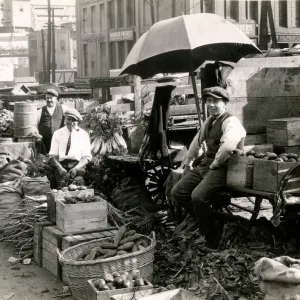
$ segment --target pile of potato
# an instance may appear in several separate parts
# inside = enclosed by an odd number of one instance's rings
[[[66,204],[86,203],[96,202],[100,202],[104,200],[101,197],[92,195],[86,195],[88,196],[80,197],[73,197],[65,196],[63,202]]]
[[[93,283],[95,287],[98,291],[103,291],[119,289],[134,287],[139,287],[147,285],[149,285],[148,281],[143,279],[141,275],[139,270],[135,269],[130,272],[125,272],[121,274],[117,272],[113,273],[114,274],[106,273],[99,279],[96,279]]]
[[[264,152],[266,153],[260,152],[256,152],[252,150],[249,150],[249,151],[244,154],[245,153],[241,153],[241,155],[245,155],[250,159],[254,159],[273,160],[279,162],[295,162],[300,161],[300,157],[297,156],[299,155],[292,153],[282,153],[278,155],[276,153],[270,152]]]
[[[87,250],[80,254],[77,258],[78,261],[87,260],[103,259],[135,252],[145,249],[149,246],[148,242],[144,239],[142,235],[138,234],[135,230],[128,230],[125,226],[121,226],[114,238],[113,241],[109,242],[104,241],[98,246]]]

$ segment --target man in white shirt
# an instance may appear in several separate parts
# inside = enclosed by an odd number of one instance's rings
[[[226,184],[227,162],[233,151],[237,148],[241,148],[246,134],[244,127],[238,119],[227,112],[227,105],[230,99],[228,92],[224,89],[220,87],[211,87],[203,90],[203,101],[205,101],[210,116],[204,123],[199,131],[194,138],[184,161],[185,164],[184,175],[172,189],[173,198],[178,203],[190,214],[197,220],[199,228],[201,234],[205,235],[208,248],[217,248],[221,237],[220,231],[214,218],[211,202],[217,193],[222,190]],[[197,161],[199,164],[192,163]]]
[[[69,179],[74,179],[78,181],[78,177],[83,176],[85,171],[85,166],[92,159],[90,140],[88,133],[79,127],[79,122],[82,121],[82,117],[78,111],[74,109],[68,109],[65,115],[65,120],[66,126],[54,132],[52,139],[50,152],[49,153],[50,160],[57,172],[56,177],[56,182],[58,189],[66,185],[66,182],[70,183]]]
[[[38,111],[37,116],[37,125],[39,132],[39,134],[43,136],[42,140],[44,144],[46,149],[46,153],[48,153],[50,149],[52,134],[58,129],[64,126],[64,115],[68,108],[65,105],[58,103],[58,92],[54,89],[47,89],[45,93],[46,101],[47,104]]]

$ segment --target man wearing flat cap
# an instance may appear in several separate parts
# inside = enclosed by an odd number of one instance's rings
[[[79,127],[79,123],[83,120],[80,114],[76,109],[68,109],[65,115],[65,122],[66,126],[55,131],[52,138],[51,147],[49,154],[50,160],[56,171],[56,180],[57,188],[60,188],[66,185],[66,181],[70,185],[71,181],[80,181],[78,178],[84,175],[86,164],[92,159],[91,152],[90,139],[87,132]]]
[[[227,112],[227,105],[230,100],[228,91],[218,86],[204,89],[202,95],[202,99],[206,104],[210,116],[204,123],[199,131],[194,138],[190,146],[184,161],[185,164],[184,175],[176,184],[172,190],[173,199],[184,208],[191,215],[197,220],[200,232],[206,239],[206,246],[210,248],[217,248],[220,241],[222,228],[217,227],[218,222],[214,218],[213,211],[211,205],[213,199],[217,192],[221,191],[226,184],[227,163],[230,156],[236,148],[241,148],[246,134],[244,127],[238,119]]]
[[[64,105],[58,103],[58,92],[54,89],[47,89],[45,93],[46,101],[46,105],[39,110],[38,109],[37,121],[38,129],[41,136],[42,134],[42,140],[45,146],[46,152],[48,153],[50,149],[52,134],[58,129],[64,126],[64,114],[68,108]]]

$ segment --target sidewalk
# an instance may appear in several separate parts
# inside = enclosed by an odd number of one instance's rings
[[[14,265],[8,262],[9,257],[14,256],[14,252],[12,248],[0,242],[0,300],[37,300],[41,299],[46,300],[61,299],[52,297],[62,293],[63,282],[56,282],[56,277],[44,269],[38,266],[32,261],[31,265],[23,265],[19,263]],[[72,300],[75,299],[72,297],[67,297],[62,299]]]

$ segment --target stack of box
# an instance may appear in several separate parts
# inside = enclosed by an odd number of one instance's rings
[[[268,143],[274,144],[274,151],[279,154],[282,153],[294,153],[300,155],[300,118],[293,117],[295,118],[290,118],[276,119],[268,120],[267,125],[267,139]]]
[[[86,189],[88,190],[63,192],[61,191],[47,193],[48,215],[48,222],[40,222],[35,224],[34,237],[35,248],[34,253],[34,259],[36,263],[49,271],[56,276],[60,280],[66,281],[63,269],[58,260],[57,249],[61,251],[83,242],[87,242],[95,239],[111,237],[115,235],[116,227],[107,227],[107,204],[105,200],[98,202],[81,203],[71,204],[65,204],[63,200],[64,196],[75,197],[87,195],[94,195],[94,189]]]

